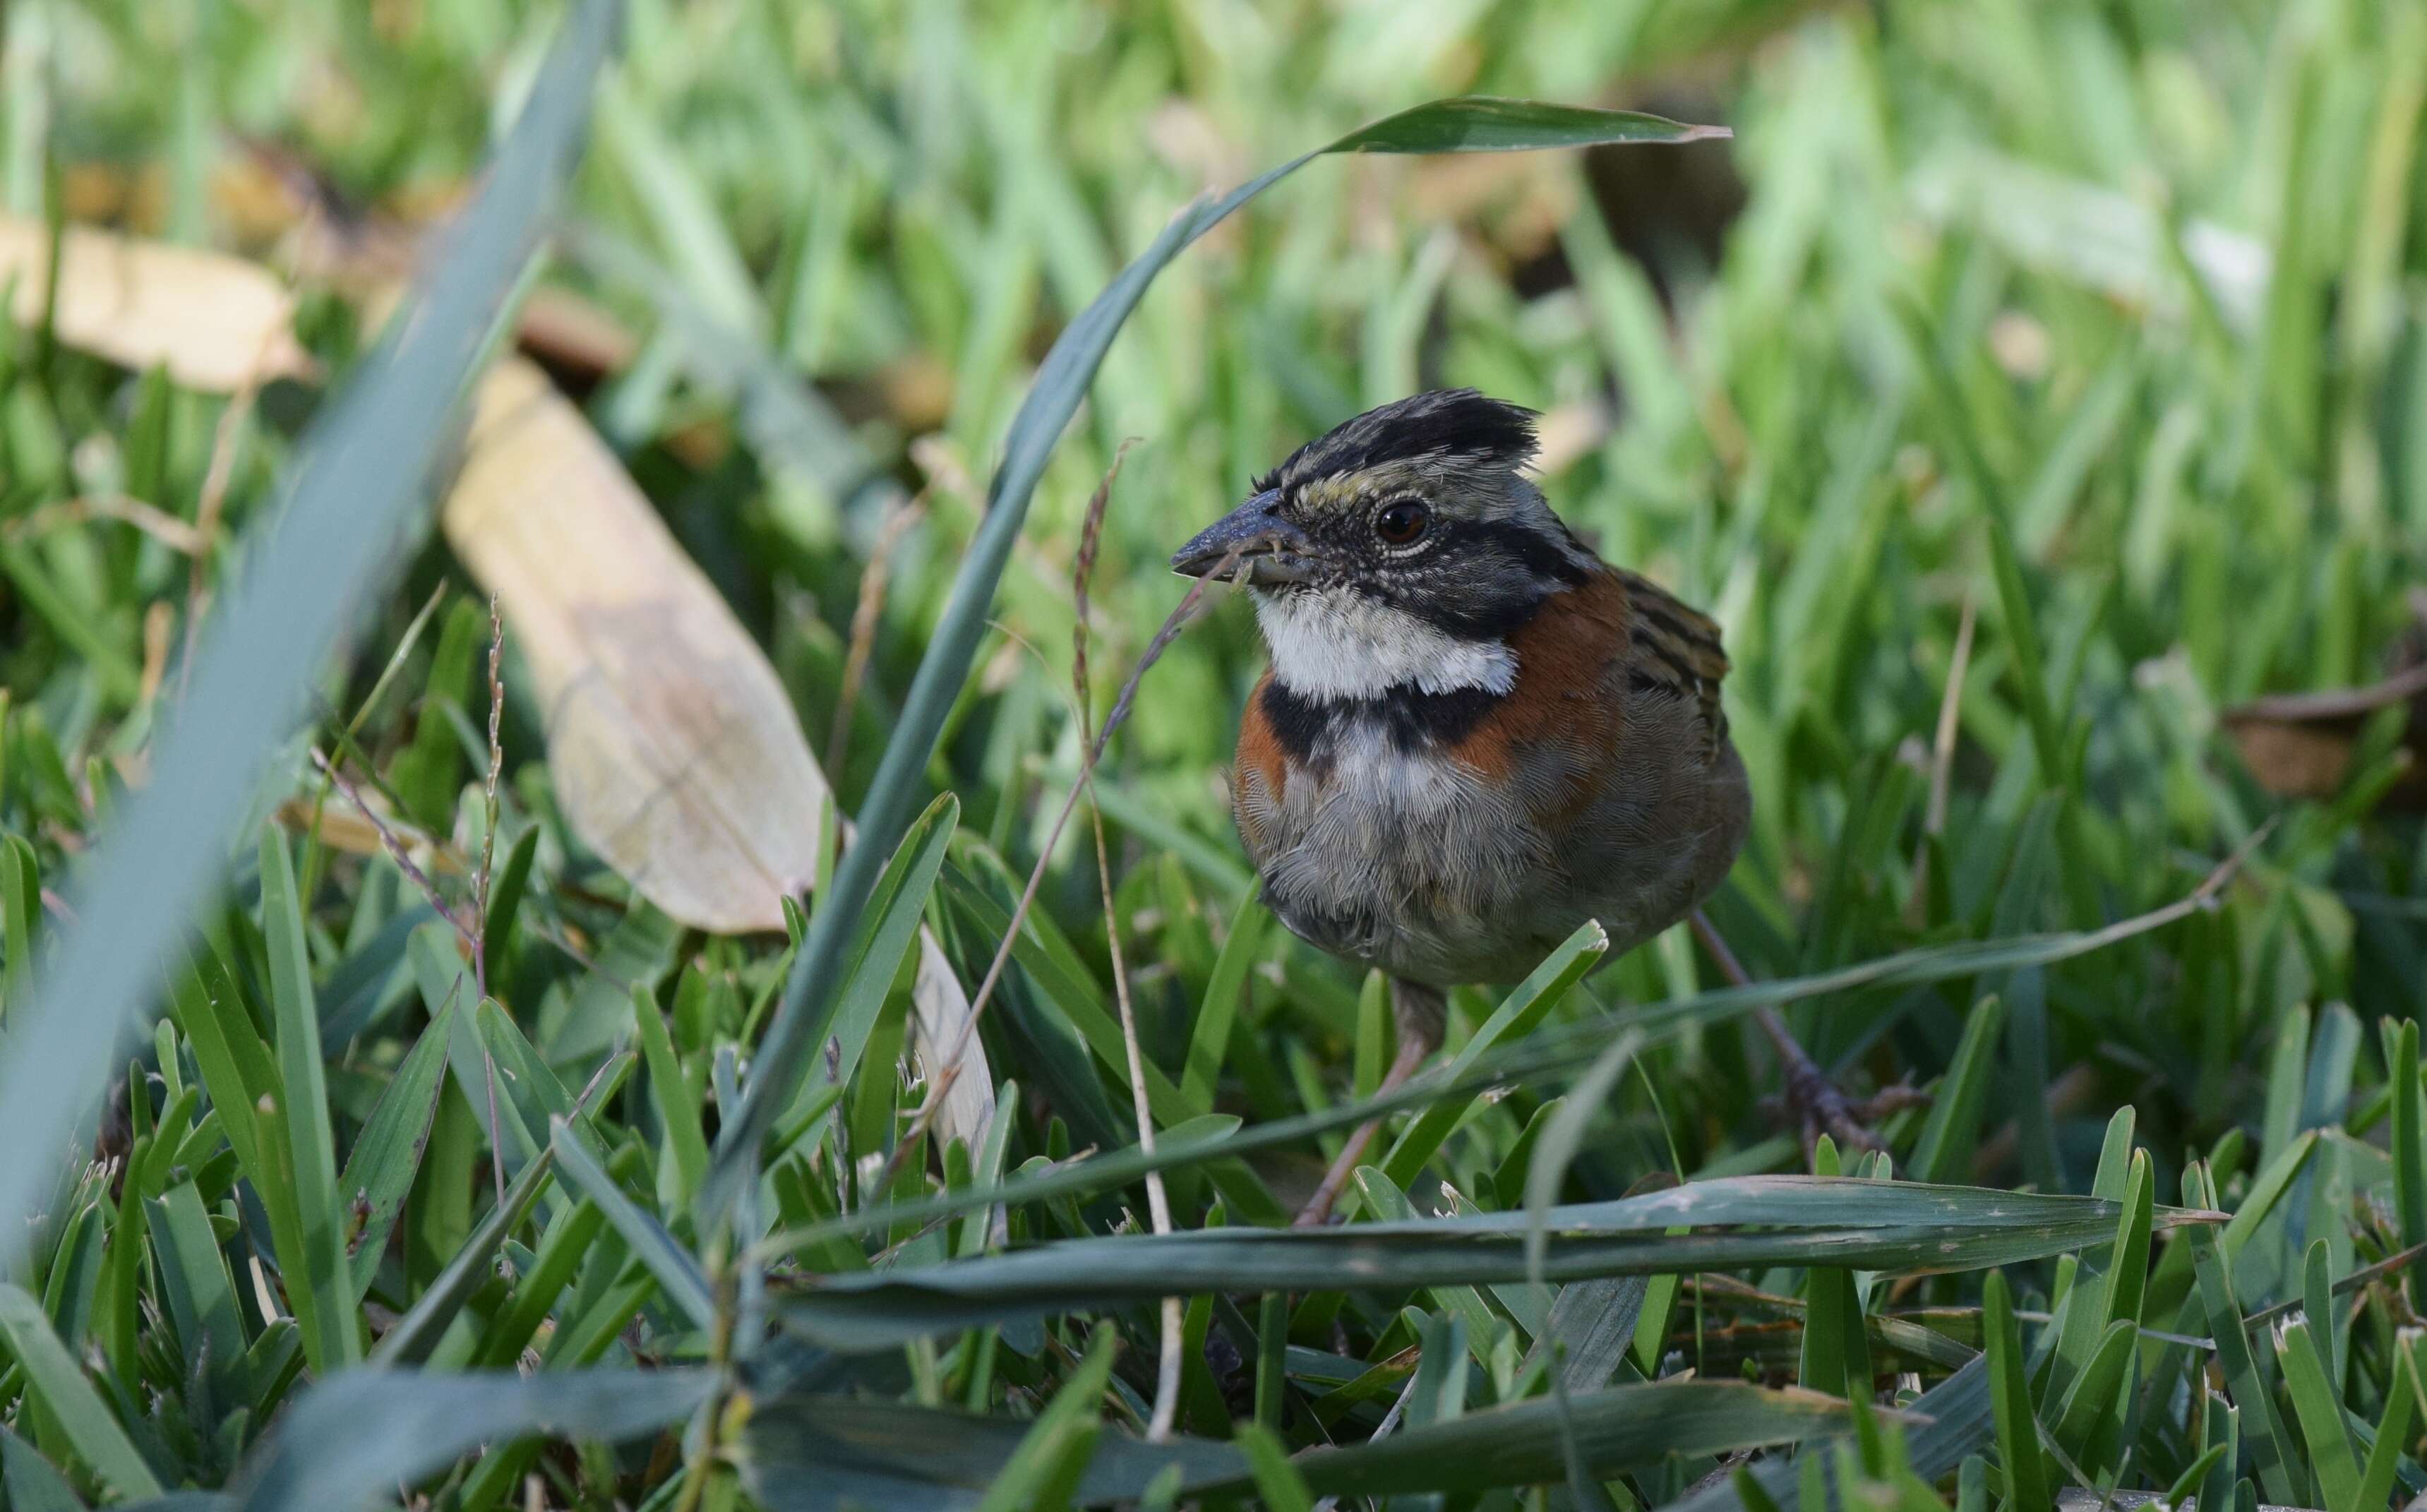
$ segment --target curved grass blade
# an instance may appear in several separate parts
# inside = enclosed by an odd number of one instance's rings
[[[358,1304],[367,1291],[421,1162],[443,1085],[448,1040],[455,1006],[450,1002],[430,1022],[399,1065],[352,1148],[338,1186],[338,1198],[350,1208],[358,1203],[364,1215],[360,1226],[348,1239],[353,1301]]]
[[[1851,1424],[1846,1403],[1800,1390],[1770,1390],[1740,1383],[1687,1381],[1655,1386],[1639,1384],[1572,1395],[1564,1414],[1551,1398],[1536,1398],[1401,1432],[1376,1443],[1303,1453],[1288,1462],[1317,1496],[1364,1496],[1429,1491],[1461,1492],[1563,1481],[1569,1473],[1560,1440],[1564,1422],[1587,1472],[1604,1478],[1657,1462],[1671,1452],[1705,1455],[1837,1435]],[[773,1512],[807,1512],[850,1505],[969,1506],[1018,1447],[1032,1425],[1017,1420],[837,1396],[794,1396],[760,1406],[749,1423],[744,1471],[755,1496]],[[1177,1467],[1184,1495],[1246,1490],[1254,1471],[1240,1447],[1191,1438],[1153,1444],[1102,1434],[1072,1498],[1079,1504],[1136,1500],[1166,1468]]]
[[[567,1181],[594,1202],[652,1273],[669,1298],[702,1328],[712,1326],[717,1313],[710,1286],[696,1260],[654,1216],[643,1211],[601,1166],[568,1123],[562,1118],[551,1119],[550,1146]]]
[[[1525,1212],[1488,1212],[1311,1230],[1232,1228],[1076,1240],[906,1271],[862,1272],[816,1278],[777,1305],[786,1325],[813,1342],[840,1351],[883,1348],[945,1329],[1211,1291],[1308,1292],[1360,1288],[1398,1290],[1817,1263],[1867,1270],[1981,1268],[2079,1249],[2111,1237],[2119,1218],[2118,1204],[2088,1197],[2009,1194],[1837,1178],[1757,1177],[1697,1183],[1628,1199]]]
[[[2010,1290],[2002,1272],[1993,1272],[1986,1282],[1984,1314],[1991,1396],[2001,1461],[2008,1478],[2010,1504],[2018,1508],[2038,1508],[2052,1505],[2047,1487],[2045,1458],[2040,1445],[2040,1430],[2028,1379],[2021,1334],[2014,1317]]]
[[[2211,883],[2183,899],[2097,930],[1927,947],[1814,975],[1696,993],[1670,1001],[1548,1028],[1487,1057],[1461,1077],[1429,1073],[1387,1093],[1317,1112],[1244,1128],[1225,1139],[1180,1150],[1117,1152],[994,1185],[967,1188],[939,1196],[841,1216],[765,1239],[761,1251],[775,1252],[901,1223],[921,1223],[998,1203],[1023,1203],[1069,1193],[1096,1191],[1136,1180],[1146,1173],[1251,1153],[1502,1083],[1572,1072],[1629,1025],[1644,1028],[1648,1043],[1692,1024],[1722,1021],[1767,1003],[1784,1005],[1863,987],[1919,984],[2074,959],[2178,921],[2203,905]],[[2224,1243],[2232,1248],[2234,1229],[2229,1227]]]
[[[122,1496],[155,1496],[162,1490],[153,1472],[53,1328],[39,1300],[19,1287],[0,1282],[0,1335],[22,1370],[24,1390],[46,1408],[79,1458]]]
[[[285,1202],[301,1253],[281,1259],[290,1278],[289,1294],[310,1365],[322,1374],[361,1360],[351,1267],[345,1252],[343,1204],[339,1194],[318,1020],[291,858],[283,835],[270,826],[263,832],[259,849],[264,942],[269,956],[269,984],[280,1085],[277,1106],[284,1130]]]
[[[1989,1363],[1984,1356],[1977,1356],[1909,1406],[1912,1415],[1925,1423],[1907,1437],[1908,1468],[1924,1480],[1935,1481],[1956,1472],[1964,1460],[1992,1439],[1995,1430]],[[1796,1462],[1776,1456],[1749,1468],[1749,1477],[1762,1492],[1786,1505],[1794,1504],[1800,1466],[1812,1467],[1812,1455]],[[1736,1512],[1751,1503],[1739,1500],[1736,1485],[1717,1481],[1690,1497],[1670,1504],[1674,1512]]]
[[[434,1350],[456,1313],[487,1276],[492,1257],[504,1240],[526,1218],[553,1168],[553,1151],[545,1148],[521,1170],[514,1183],[407,1313],[379,1341],[366,1362],[375,1367],[417,1365]]]
[[[1535,968],[1459,1050],[1448,1069],[1452,1079],[1482,1063],[1497,1044],[1521,1042],[1585,975],[1600,963],[1608,949],[1608,936],[1599,923],[1588,919]],[[1404,1188],[1434,1155],[1473,1104],[1453,1097],[1431,1105],[1416,1117],[1392,1146],[1380,1165],[1393,1182]]]
[[[26,1441],[5,1427],[0,1427],[0,1489],[20,1512],[85,1512],[85,1504],[63,1476]]]
[[[264,1454],[243,1473],[245,1512],[341,1512],[365,1505],[487,1443],[530,1435],[614,1440],[654,1431],[689,1416],[715,1389],[715,1373],[698,1369],[603,1370],[524,1376],[512,1373],[445,1374],[370,1372],[347,1373],[314,1389],[281,1423]]]
[[[705,1213],[729,1211],[740,1174],[789,1105],[816,1044],[815,1025],[842,981],[842,955],[883,860],[893,851],[910,817],[937,742],[975,659],[996,589],[1052,450],[1081,403],[1112,341],[1161,270],[1199,236],[1273,185],[1324,153],[1504,151],[1623,142],[1676,142],[1725,135],[1724,128],[1688,126],[1652,116],[1482,98],[1438,101],[1385,119],[1267,171],[1215,201],[1199,200],[1181,212],[1057,337],[1006,435],[1002,462],[989,486],[985,518],[970,544],[860,814],[860,827],[811,923],[740,1110],[721,1132],[718,1160],[703,1199]]]
[[[473,365],[525,263],[580,143],[592,81],[608,56],[621,9],[615,0],[593,0],[571,14],[479,197],[428,268],[416,300],[391,323],[391,338],[319,419],[261,540],[247,549],[247,569],[205,630],[188,693],[155,748],[151,783],[129,795],[79,887],[86,926],[71,929],[35,997],[11,1017],[9,1049],[0,1078],[0,1232],[18,1232],[51,1180],[73,1128],[92,1110],[121,1036],[155,998],[157,974],[222,866],[234,819],[257,784],[269,747],[288,731],[328,649],[394,559],[392,533],[415,502]]]

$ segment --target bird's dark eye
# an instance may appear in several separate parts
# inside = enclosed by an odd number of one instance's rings
[[[1413,543],[1425,533],[1429,524],[1429,511],[1421,500],[1400,499],[1384,508],[1376,518],[1376,530],[1383,542],[1394,545],[1404,545]]]

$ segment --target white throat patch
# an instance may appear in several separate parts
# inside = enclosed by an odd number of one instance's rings
[[[1377,696],[1395,685],[1411,684],[1422,692],[1436,693],[1475,688],[1505,694],[1514,687],[1518,669],[1515,653],[1503,642],[1462,641],[1406,611],[1379,604],[1349,588],[1255,591],[1259,626],[1269,646],[1276,681],[1295,693],[1313,697],[1356,698]]]

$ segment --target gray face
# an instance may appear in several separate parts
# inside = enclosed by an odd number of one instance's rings
[[[1202,576],[1237,549],[1247,581],[1268,594],[1352,593],[1378,607],[1405,612],[1458,640],[1496,641],[1523,623],[1545,596],[1582,578],[1577,549],[1530,484],[1510,469],[1457,468],[1399,461],[1359,473],[1308,480],[1293,490],[1266,489],[1194,540],[1173,559],[1177,570]]]
[[[1205,576],[1236,550],[1247,580],[1268,595],[1352,593],[1376,607],[1414,616],[1445,635],[1467,641],[1496,641],[1524,622],[1546,595],[1583,579],[1592,563],[1520,470],[1534,447],[1529,415],[1466,391],[1418,396],[1352,420],[1294,454],[1241,507],[1193,540],[1172,560],[1180,572]]]

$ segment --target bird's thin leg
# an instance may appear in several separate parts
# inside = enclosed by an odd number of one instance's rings
[[[1774,1006],[1764,1004],[1755,1011],[1756,1022],[1771,1043],[1782,1065],[1784,1099],[1808,1151],[1824,1130],[1848,1149],[1884,1150],[1884,1144],[1867,1126],[1871,1121],[1926,1099],[1925,1095],[1910,1087],[1890,1087],[1866,1102],[1849,1099],[1797,1040],[1789,1025]],[[1733,986],[1751,986],[1752,979],[1700,908],[1689,915],[1692,931]]]
[[[1397,1049],[1376,1093],[1388,1093],[1407,1081],[1441,1044],[1445,1025],[1445,1000],[1440,989],[1393,977],[1390,984]],[[1380,1124],[1377,1118],[1359,1126],[1330,1167],[1317,1190],[1293,1221],[1295,1227],[1319,1227],[1328,1222],[1334,1204],[1360,1162]]]

